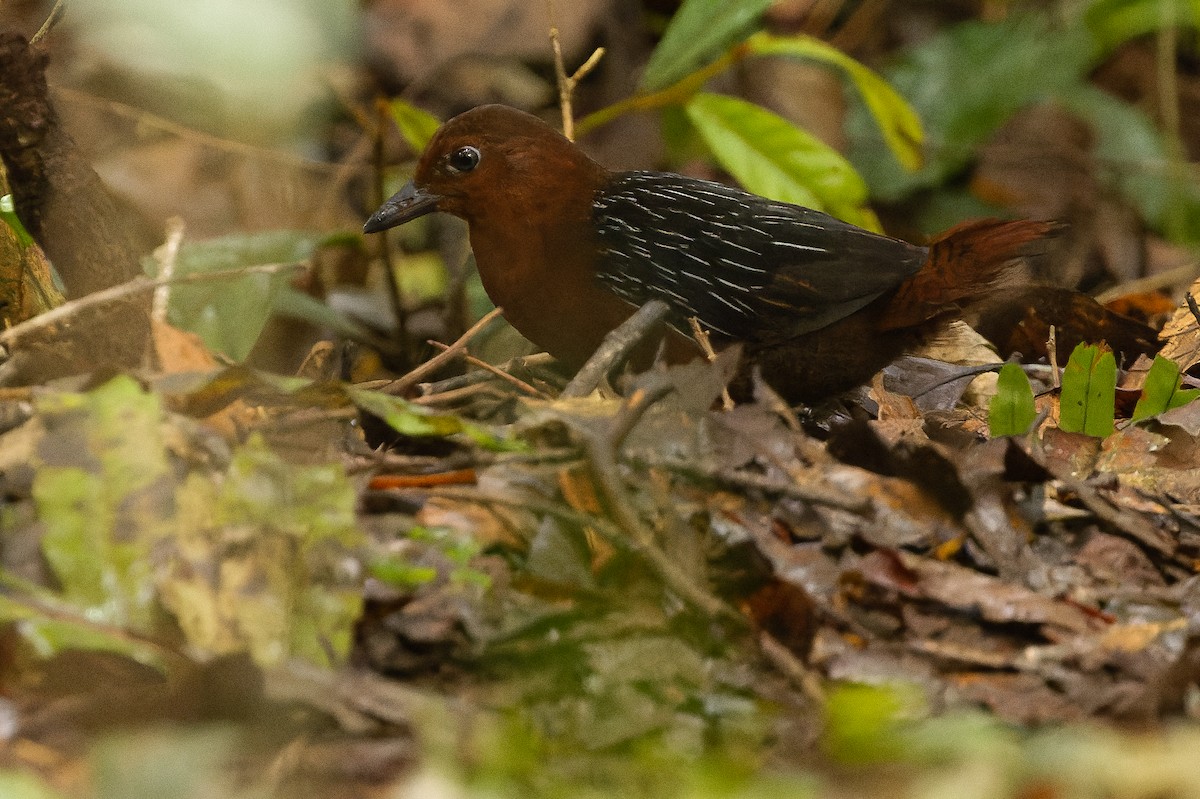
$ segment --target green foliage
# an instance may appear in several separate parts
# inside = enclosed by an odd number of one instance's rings
[[[425,111],[400,98],[393,98],[388,105],[390,114],[400,133],[414,153],[421,153],[441,124],[437,118]]]
[[[287,271],[271,273],[252,273],[234,278],[172,285],[167,319],[175,326],[199,334],[209,348],[237,361],[243,360],[254,345],[281,295],[289,291],[288,282],[293,275]],[[185,242],[180,248],[174,274],[179,278],[266,264],[282,264],[302,262],[310,257],[321,239],[319,235],[295,231],[272,231],[261,233],[233,235],[199,242]]]
[[[0,221],[8,226],[15,236],[17,241],[22,248],[30,247],[34,242],[33,237],[29,234],[15,211],[15,203],[12,195],[7,193],[0,196]]]
[[[388,557],[381,557],[371,562],[368,566],[370,575],[384,583],[402,590],[410,590],[433,582],[437,577],[437,571],[434,567],[418,566],[413,564],[402,558]]]
[[[850,78],[881,132],[889,150],[906,170],[914,171],[920,168],[923,158],[921,150],[924,134],[920,118],[911,106],[880,76],[833,46],[811,37],[778,37],[758,32],[747,41],[752,53],[759,55],[779,55],[812,60],[839,68]]]
[[[192,799],[203,796],[240,797],[247,799],[253,794],[244,790],[236,790],[236,781],[231,773],[230,762],[239,750],[239,734],[231,727],[212,725],[173,729],[167,728],[118,733],[106,739],[93,751],[90,765],[95,781],[95,799],[131,799],[138,797],[161,799]]]
[[[1059,99],[1065,108],[1089,124],[1095,133],[1094,156],[1115,166],[1106,174],[1113,187],[1131,202],[1143,219],[1154,228],[1161,229],[1166,225],[1171,208],[1172,196],[1160,165],[1168,161],[1169,155],[1165,140],[1146,113],[1089,84],[1082,83],[1060,95]],[[1148,170],[1139,165],[1156,165]]]
[[[1181,389],[1182,379],[1178,364],[1166,358],[1156,356],[1148,372],[1139,398],[1132,415],[1133,421],[1141,421],[1186,404],[1200,397],[1200,389]]]
[[[901,684],[877,686],[861,684],[841,684],[829,693],[825,706],[826,727],[822,744],[826,752],[840,761],[860,764],[893,760],[904,754],[903,741],[899,734],[902,725],[924,710],[923,700],[917,688]]]
[[[337,572],[349,552],[363,543],[355,522],[356,495],[340,466],[300,466],[284,462],[255,438],[234,452],[224,472],[181,470],[173,458],[179,438],[157,395],[145,392],[132,378],[118,377],[88,394],[47,393],[36,406],[47,432],[37,448],[32,494],[37,516],[44,528],[41,547],[61,589],[56,596],[4,577],[13,595],[0,605],[0,618],[26,621],[21,630],[39,653],[50,654],[64,647],[120,649],[145,660],[144,653],[119,636],[119,629],[154,635],[164,633],[167,612],[198,651],[218,653],[249,650],[263,664],[297,656],[321,663],[347,652],[362,600],[356,577]]]
[[[172,612],[192,644],[210,652],[249,651],[260,664],[276,664],[293,655],[321,664],[348,654],[362,601],[358,583],[351,575],[337,576],[337,560],[364,541],[355,524],[356,493],[339,465],[302,466],[284,462],[254,437],[234,454],[225,479],[215,483],[209,477],[193,474],[176,490],[178,512],[170,570],[158,578],[163,605]],[[222,567],[214,579],[208,575],[206,564],[219,562]]]
[[[771,4],[773,0],[686,0],[675,14],[643,73],[640,88],[644,91],[658,91],[681,80],[694,70],[717,56],[750,33],[757,21]]]
[[[1063,431],[1080,433],[1101,438],[1107,437],[1114,431],[1115,408],[1116,366],[1115,359],[1111,351],[1104,347],[1080,343],[1071,354],[1063,373],[1060,400],[1059,426]]]
[[[941,32],[904,55],[899,64],[885,75],[889,84],[912,103],[933,145],[928,149],[926,166],[917,172],[904,171],[873,142],[874,126],[864,111],[851,122],[851,132],[857,144],[851,156],[876,196],[893,201],[920,189],[939,184],[962,169],[975,156],[977,149],[1016,111],[1035,102],[1055,96],[1082,81],[1092,62],[1093,45],[1085,30],[1055,27],[1045,16],[1015,15],[1001,22],[968,22]]]
[[[358,408],[380,418],[394,430],[403,435],[418,437],[444,437],[459,434],[466,436],[476,444],[489,450],[502,451],[522,450],[526,447],[519,439],[500,437],[483,427],[467,421],[456,415],[435,413],[398,397],[378,392],[346,387],[346,395]]]
[[[667,140],[684,150],[693,138],[680,124],[685,118],[676,112],[682,107],[719,164],[745,184],[747,189],[776,198],[822,209],[862,226],[878,229],[878,223],[866,208],[862,182],[841,156],[784,119],[750,103],[700,93],[707,81],[746,57],[779,56],[808,60],[834,67],[848,76],[873,114],[889,149],[906,169],[920,165],[923,134],[919,118],[906,102],[875,73],[831,46],[810,37],[776,37],[761,32],[745,37],[768,4],[751,0],[722,4],[709,0],[688,0],[675,14],[646,71],[641,94],[597,112],[578,123],[581,133],[632,111],[662,109]]]
[[[162,410],[158,397],[144,392],[132,378],[119,377],[88,394],[49,395],[38,408],[54,424],[57,434],[47,455],[61,465],[41,467],[35,475],[32,491],[45,531],[41,547],[61,585],[63,596],[92,619],[108,624],[146,630],[152,626],[156,609],[153,596],[144,589],[152,580],[151,550],[166,531],[165,524],[172,512],[170,497],[160,489],[169,472],[160,425]]]
[[[842,156],[819,140],[764,108],[736,98],[700,92],[687,103],[686,112],[717,161],[749,191],[771,198],[824,211],[869,229],[880,230],[878,221],[866,206],[866,185]]]
[[[903,170],[886,154],[892,143],[879,141],[874,122],[879,113],[866,107],[855,110],[847,127],[852,138],[851,159],[878,198],[894,202],[926,189],[942,187],[963,173],[983,146],[1016,111],[1040,103],[1056,103],[1088,123],[1095,133],[1094,156],[1110,166],[1099,175],[1137,207],[1150,225],[1176,241],[1200,241],[1200,186],[1162,165],[1170,163],[1172,147],[1144,113],[1097,88],[1087,81],[1099,58],[1116,41],[1158,26],[1155,16],[1164,4],[1154,1],[1101,0],[1089,7],[1086,26],[1074,17],[1057,23],[1049,14],[1018,13],[1001,22],[969,22],[947,29],[903,55],[898,65],[885,74],[888,83],[910,100],[925,125],[930,143],[925,167],[915,172]],[[977,215],[980,211],[962,209],[957,216]],[[1188,17],[1180,10],[1180,21]]]
[[[1129,39],[1159,30],[1164,27],[1193,28],[1200,26],[1200,4],[1193,0],[1093,0],[1084,14],[1084,21],[1093,35],[1102,54],[1107,54]]]
[[[52,790],[37,778],[30,774],[5,769],[0,771],[0,795],[8,799],[58,799],[62,795]]]
[[[989,431],[991,436],[1022,435],[1028,432],[1037,415],[1032,387],[1023,369],[1017,363],[1007,362],[1000,370],[997,383],[997,394],[992,398],[989,408]]]

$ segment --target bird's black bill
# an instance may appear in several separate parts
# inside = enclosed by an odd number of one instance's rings
[[[376,233],[399,225],[437,210],[437,204],[440,198],[417,187],[410,181],[398,192],[386,201],[366,222],[363,229],[364,233]]]

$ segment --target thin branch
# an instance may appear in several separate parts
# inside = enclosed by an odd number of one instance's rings
[[[657,401],[673,390],[672,386],[666,383],[660,383],[648,391],[640,388],[634,391],[623,404],[620,410],[614,418],[610,437],[614,450],[619,450],[629,434],[648,409]]]
[[[47,312],[0,332],[0,344],[8,345],[31,333],[67,321],[73,316],[90,308],[107,304],[140,294],[153,291],[161,285],[175,285],[236,279],[253,274],[275,274],[291,269],[302,269],[307,265],[301,262],[258,265],[189,275],[167,279],[151,279],[139,276],[125,283],[102,290],[68,302]]]
[[[726,71],[750,54],[750,47],[743,43],[734,47],[719,59],[662,90],[632,97],[601,109],[585,117],[575,125],[575,132],[581,136],[626,114],[653,110],[682,103],[701,90],[708,81]]]
[[[607,374],[627,359],[649,334],[651,330],[665,319],[669,310],[665,303],[658,300],[651,300],[606,336],[600,347],[580,370],[559,396],[566,398],[576,398],[586,396],[596,389]]]
[[[37,44],[46,36],[60,20],[64,12],[64,4],[65,0],[56,0],[56,1],[50,13],[38,31],[31,37],[30,42],[31,46]]]
[[[610,514],[637,553],[641,555],[670,589],[690,605],[711,617],[724,619],[744,628],[748,623],[746,617],[698,583],[658,546],[654,536],[632,509],[632,505],[622,484],[611,440],[608,436],[593,433],[583,437],[588,462],[595,485]]]
[[[407,308],[401,287],[396,274],[396,265],[387,230],[381,238],[381,252],[387,287],[395,325],[394,330],[402,352],[408,351],[408,323]],[[385,137],[391,117],[387,103],[381,99],[376,104],[377,123],[373,145],[374,179],[373,185],[374,205],[377,207],[385,201],[384,176],[385,164]]]
[[[702,326],[697,316],[691,316],[688,321],[695,339],[708,362],[712,363],[716,360],[717,356],[711,344],[709,333]],[[722,390],[722,405],[724,410],[731,410],[735,404],[730,394],[727,385]]]
[[[494,379],[494,375],[490,372],[480,370],[454,376],[434,383],[423,383],[418,386],[423,396],[431,396],[447,391],[460,389],[468,386],[490,381]],[[555,358],[547,353],[536,353],[511,359],[498,367],[502,371],[509,373],[518,368],[530,368],[549,365],[555,362]]]
[[[818,675],[780,641],[768,632],[760,632],[759,637],[760,651],[776,670],[804,692],[806,696],[816,702],[823,703],[827,698]]]
[[[1057,361],[1057,352],[1056,329],[1054,325],[1049,325],[1048,333],[1047,348],[1048,359],[1051,371],[1052,387],[1058,389],[1062,383]]]
[[[496,377],[509,383],[525,394],[541,399],[546,399],[547,395],[529,384],[493,365],[471,355],[464,351],[463,358],[466,362],[492,374]],[[438,341],[429,340],[428,343],[441,351],[449,350],[450,346]],[[425,394],[424,396],[428,397],[433,395]]]
[[[776,480],[763,475],[732,469],[713,468],[693,459],[685,459],[659,455],[649,457],[642,455],[629,455],[624,459],[639,469],[659,469],[668,471],[690,479],[743,490],[757,490],[769,495],[787,497],[818,505],[860,513],[870,508],[869,498],[852,496],[816,485],[806,485],[795,481],[796,475],[792,473],[793,481]]]
[[[461,357],[469,341],[499,317],[503,309],[497,308],[482,318],[449,347],[401,377],[378,388],[388,394],[402,395],[447,364]]]
[[[158,265],[158,277],[169,281],[174,277],[180,248],[184,237],[185,224],[182,218],[175,216],[167,220],[165,242],[153,252],[153,256]],[[154,322],[161,323],[166,322],[170,296],[171,283],[164,283],[155,289],[151,309],[151,318]]]
[[[578,83],[593,70],[605,53],[605,48],[597,48],[587,60],[571,75],[567,75],[562,53],[559,30],[556,24],[556,10],[554,0],[547,0],[547,11],[550,21],[549,36],[551,44],[559,98],[563,133],[567,139],[575,141],[575,127],[573,109],[573,93]]]

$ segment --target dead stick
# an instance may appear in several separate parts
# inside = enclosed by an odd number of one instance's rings
[[[405,394],[428,376],[460,357],[465,350],[467,343],[502,314],[502,309],[496,308],[478,321],[448,348],[396,380],[392,381],[379,389],[387,393],[397,395]]]
[[[527,383],[497,367],[467,353],[464,353],[463,358],[469,363],[492,374],[501,379],[508,382],[524,393],[537,398],[546,398],[545,394]],[[431,340],[428,343],[442,351],[450,350],[449,345]],[[426,393],[427,397],[432,395]]]
[[[664,302],[652,299],[606,336],[600,347],[561,393],[561,398],[577,398],[589,395],[615,367],[627,360],[632,352],[667,315],[669,310]]]
[[[151,292],[163,285],[174,285],[236,279],[253,274],[273,274],[292,269],[301,269],[306,265],[300,262],[257,265],[204,273],[191,274],[179,277],[152,279],[144,277],[137,277],[124,283],[67,302],[60,306],[0,332],[0,344],[6,345],[14,342],[31,333],[67,321],[77,314],[92,307],[101,306],[143,293]]]
[[[693,336],[699,345],[706,359],[710,363],[714,362],[717,356],[711,344],[709,333],[702,327],[698,317],[692,316],[688,320],[692,330]],[[722,405],[725,410],[730,410],[735,406],[727,386],[722,389]]]

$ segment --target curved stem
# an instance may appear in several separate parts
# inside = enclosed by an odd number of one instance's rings
[[[636,95],[596,111],[579,120],[574,127],[576,135],[581,136],[626,114],[647,111],[674,105],[680,105],[703,88],[708,81],[726,71],[750,54],[752,48],[744,42],[733,47],[718,59],[663,89],[646,94]]]

